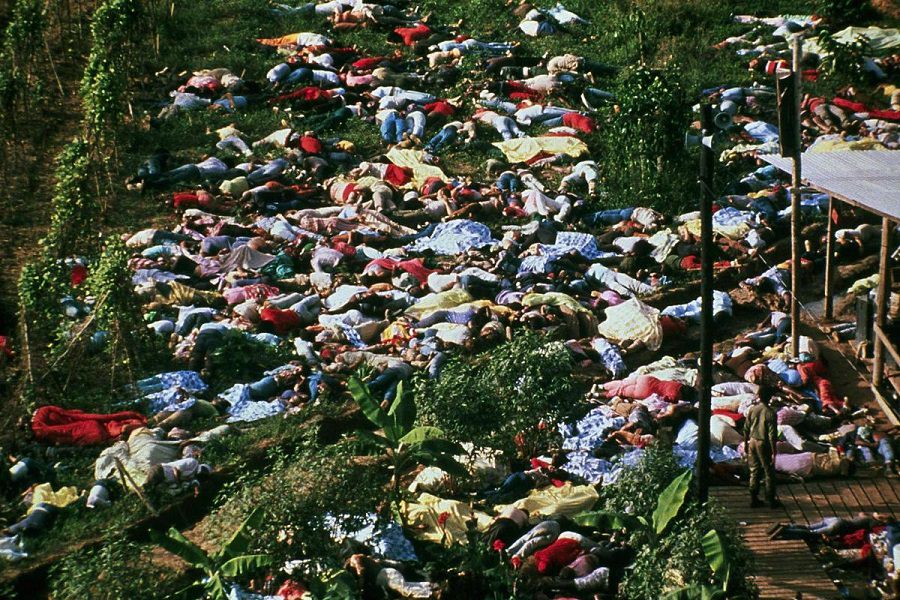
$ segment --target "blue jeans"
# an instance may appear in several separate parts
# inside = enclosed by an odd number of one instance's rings
[[[504,193],[516,193],[518,190],[518,186],[519,182],[518,178],[515,174],[507,172],[501,174],[496,183],[499,190]]]
[[[613,209],[601,211],[586,215],[581,220],[588,225],[614,225],[620,222],[630,219],[634,210],[633,208],[627,208],[623,209]]]
[[[442,128],[436,135],[434,135],[425,147],[425,149],[431,152],[438,152],[446,145],[452,144],[457,137],[457,129],[454,127]]]
[[[251,399],[256,400],[266,400],[277,393],[279,388],[274,376],[266,376],[259,380],[259,381],[249,384],[249,390]]]
[[[374,378],[368,385],[370,391],[376,395],[381,394],[383,399],[391,402],[395,397],[398,385],[404,379],[402,370],[397,369],[387,368]]]
[[[406,129],[406,124],[405,119],[399,116],[395,113],[390,113],[383,121],[380,129],[382,138],[389,143],[398,143],[402,140],[402,136]]]
[[[200,180],[202,177],[200,170],[195,164],[187,164],[160,174],[148,174],[144,179],[144,186],[159,187],[192,180]]]
[[[304,67],[300,67],[289,74],[283,81],[284,85],[302,83],[307,83],[312,81],[312,70]]]

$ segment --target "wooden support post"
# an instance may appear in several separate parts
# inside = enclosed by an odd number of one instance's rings
[[[880,250],[879,273],[879,281],[876,300],[875,331],[883,330],[886,324],[891,284],[890,280],[889,257],[892,222],[886,216],[882,220],[882,232]],[[879,387],[883,381],[885,354],[884,344],[880,336],[876,334],[874,340],[873,378],[872,382],[874,387]]]
[[[792,356],[797,359],[799,352],[800,306],[798,295],[800,287],[800,233],[800,222],[801,204],[800,199],[801,177],[801,152],[798,151],[793,158],[791,197],[791,302],[790,310],[791,318],[791,340]],[[799,34],[795,34],[793,40],[793,60],[792,65],[795,90],[795,98],[796,130],[792,133],[800,140],[800,133],[801,71],[801,49],[802,39]]]
[[[834,293],[833,289],[834,271],[834,231],[835,225],[834,221],[836,206],[835,198],[829,194],[828,217],[826,236],[826,253],[825,272],[824,295],[824,318],[829,321],[833,320],[833,297]]]

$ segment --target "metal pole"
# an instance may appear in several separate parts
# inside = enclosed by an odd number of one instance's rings
[[[713,346],[713,286],[712,191],[715,159],[711,144],[714,127],[711,105],[704,105],[701,110],[702,137],[699,176],[701,213],[701,333],[700,368],[699,429],[698,452],[696,465],[698,492],[698,499],[701,504],[705,503],[708,497],[710,462],[710,430]]]
[[[884,329],[887,319],[887,313],[891,286],[890,277],[890,271],[888,267],[890,246],[891,221],[885,216],[882,220],[882,228],[879,269],[879,281],[876,300],[875,332],[874,339],[873,376],[872,382],[874,387],[878,387],[883,383],[884,362],[884,345],[878,333]]]
[[[800,304],[797,295],[800,288],[800,218],[801,152],[797,151],[793,159],[793,166],[791,196],[792,205],[791,216],[791,305],[790,309],[791,319],[791,345],[793,358],[798,358],[799,351]],[[801,50],[802,38],[796,33],[793,38],[793,59],[792,63],[795,92],[795,98],[796,130],[790,133],[800,140],[801,65]]]
[[[833,318],[833,306],[834,252],[834,232],[836,211],[836,204],[833,196],[829,195],[828,218],[826,236],[826,253],[825,272],[824,295],[824,318],[830,322]]]

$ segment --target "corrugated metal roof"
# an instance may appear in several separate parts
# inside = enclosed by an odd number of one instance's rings
[[[805,183],[839,199],[864,208],[882,216],[900,220],[900,151],[869,150],[865,151],[848,151],[805,153],[801,156],[801,177]],[[786,172],[791,173],[794,161],[777,155],[761,155],[760,158]]]

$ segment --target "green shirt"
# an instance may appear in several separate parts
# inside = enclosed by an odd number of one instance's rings
[[[757,440],[767,442],[774,448],[778,436],[777,425],[777,415],[774,409],[760,402],[752,406],[746,413],[745,418],[744,433],[746,437]]]

